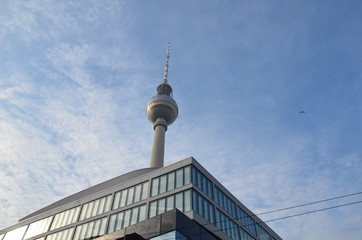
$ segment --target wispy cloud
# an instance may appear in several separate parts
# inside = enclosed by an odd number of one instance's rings
[[[192,155],[198,160],[237,197],[254,212],[261,212],[358,191],[361,185],[361,140],[357,137],[361,134],[360,63],[362,35],[358,32],[361,21],[358,7],[344,2],[326,7],[317,3],[267,3],[255,2],[231,3],[203,1],[190,3],[178,2],[161,4],[113,1],[105,3],[97,1],[57,2],[29,1],[5,1],[0,10],[0,62],[2,67],[0,74],[0,226],[12,224],[23,216],[67,195],[136,168],[147,167],[151,148],[152,127],[145,117],[145,104],[155,92],[155,86],[162,77],[165,45],[169,39],[173,44],[171,53],[170,79],[180,110],[179,117],[166,133],[166,165]],[[347,231],[351,240],[361,235],[359,208],[346,208],[270,223],[283,237],[290,239],[326,239],[341,238]],[[284,215],[278,213],[265,216],[265,220]],[[304,115],[299,114],[299,110],[307,110]]]
[[[7,59],[8,65],[14,67],[1,74],[0,108],[2,113],[1,124],[2,137],[0,141],[1,151],[1,206],[0,226],[15,222],[21,217],[60,198],[122,173],[127,169],[132,169],[142,166],[140,162],[134,161],[130,163],[128,159],[141,159],[140,154],[125,139],[124,134],[130,134],[130,131],[120,132],[117,126],[122,118],[121,114],[125,114],[127,119],[133,119],[134,109],[127,97],[133,94],[133,99],[137,98],[136,92],[123,87],[135,87],[139,84],[139,79],[127,80],[129,85],[123,83],[125,79],[119,80],[112,75],[103,83],[94,77],[94,68],[104,71],[118,71],[132,68],[132,55],[128,64],[123,59],[128,57],[129,51],[120,52],[119,47],[115,52],[112,45],[109,49],[84,42],[84,31],[89,31],[97,27],[82,29],[81,24],[97,24],[107,10],[116,17],[116,11],[122,11],[119,4],[98,9],[98,4],[91,4],[81,22],[81,17],[69,10],[74,10],[73,4],[45,4],[33,1],[25,4],[19,2],[7,5],[9,11],[7,16],[1,18],[3,29],[1,36],[4,40],[12,34],[19,35],[28,41],[36,43],[36,48],[30,51],[36,55],[24,55],[29,61],[30,65],[25,68],[20,68]],[[77,33],[79,42],[71,43],[65,38],[68,33]],[[31,209],[18,207],[33,205]],[[127,130],[130,121],[123,124]],[[127,105],[119,105],[123,100]],[[34,72],[26,72],[29,68]],[[54,41],[53,46],[48,43]]]

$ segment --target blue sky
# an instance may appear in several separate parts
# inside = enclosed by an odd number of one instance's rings
[[[151,153],[153,130],[145,115],[145,106],[162,79],[167,43],[171,41],[169,81],[174,90],[174,97],[179,106],[179,117],[166,133],[165,163],[170,164],[192,155],[251,210],[258,213],[362,191],[362,30],[361,1],[232,1],[210,0],[188,1],[2,1],[0,14],[0,228],[13,224],[22,217],[44,206],[85,188],[132,170],[148,166]],[[358,204],[268,223],[283,239],[359,239],[362,234],[362,204]],[[261,216],[265,221],[285,216],[362,200],[362,194],[310,206]]]

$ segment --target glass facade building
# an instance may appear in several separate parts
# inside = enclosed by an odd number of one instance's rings
[[[0,240],[46,240],[121,239],[128,235],[128,239],[150,239],[154,240],[171,239],[223,239],[246,240],[268,240],[281,239],[276,233],[249,210],[227,190],[193,158],[191,157],[174,164],[161,168],[152,168],[142,169],[125,174],[65,198],[33,213],[23,218],[16,224],[0,231]],[[193,225],[198,234],[193,234],[190,229],[182,226],[187,223]],[[203,237],[199,238],[202,232]]]

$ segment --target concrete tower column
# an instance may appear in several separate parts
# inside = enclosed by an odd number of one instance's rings
[[[162,118],[158,118],[155,123],[154,126],[154,135],[152,152],[150,166],[152,168],[158,168],[163,167],[164,155],[165,137],[165,133],[167,130],[167,124],[166,120]]]
[[[170,44],[168,44],[164,74],[163,81],[157,88],[157,95],[151,98],[147,105],[146,112],[148,118],[154,125],[154,136],[150,167],[155,168],[160,168],[164,166],[164,156],[165,136],[168,126],[172,124],[176,119],[178,115],[178,107],[175,101],[172,97],[172,89],[168,82],[167,75],[168,77],[168,65],[170,50]]]

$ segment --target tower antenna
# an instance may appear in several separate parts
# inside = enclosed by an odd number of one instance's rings
[[[168,43],[167,52],[165,65],[164,72],[163,83],[168,83],[168,78],[167,80],[168,74],[169,61],[170,51],[170,42]]]

